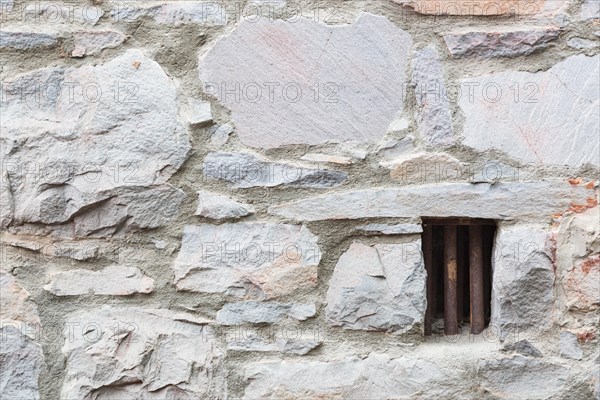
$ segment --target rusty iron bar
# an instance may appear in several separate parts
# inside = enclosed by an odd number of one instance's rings
[[[433,263],[433,229],[431,225],[424,225],[423,230],[423,251],[426,273],[427,271],[427,306],[426,310],[424,331],[426,336],[432,335],[432,329],[433,315],[435,311],[435,281]]]
[[[444,226],[444,232],[444,293],[445,297],[444,306],[444,330],[446,335],[458,335],[457,296],[457,226]]]
[[[483,253],[483,231],[480,225],[474,225],[469,227],[469,274],[470,280],[469,284],[470,288],[470,312],[471,334],[479,334],[485,329],[484,288]]]

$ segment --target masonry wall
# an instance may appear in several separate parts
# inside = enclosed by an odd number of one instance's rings
[[[600,298],[600,220],[597,183],[600,170],[600,12],[597,0],[457,0],[149,2],[99,0],[68,2],[0,0],[2,23],[0,41],[2,186],[0,192],[2,240],[0,387],[6,399],[432,399],[600,399],[598,333]],[[491,325],[480,335],[423,335],[426,277],[421,247],[422,217],[492,218],[498,222],[492,257],[493,277]]]

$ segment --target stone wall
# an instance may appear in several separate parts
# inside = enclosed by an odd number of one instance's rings
[[[1,313],[0,390],[6,399],[432,399],[600,399],[598,328],[600,321],[600,218],[597,195],[600,166],[600,13],[598,0],[328,0],[152,1],[81,0],[74,2],[0,0],[1,108]],[[423,336],[426,276],[421,248],[422,217],[494,218],[498,224],[493,253],[492,322],[482,335]]]

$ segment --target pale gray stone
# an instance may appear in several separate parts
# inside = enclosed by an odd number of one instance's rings
[[[412,234],[417,234],[423,232],[423,227],[419,224],[397,224],[393,225],[387,224],[366,224],[368,225],[363,225],[356,228],[356,231],[371,234],[393,235]]]
[[[494,275],[492,294],[492,324],[501,338],[519,331],[534,329],[539,332],[547,329],[552,326],[554,303],[554,273],[550,235],[545,227],[532,225],[520,225],[511,227],[500,226],[497,232],[492,259]]]
[[[321,188],[339,186],[348,178],[345,172],[320,168],[315,168],[305,165],[271,161],[252,153],[237,153],[213,152],[204,157],[203,172],[206,177],[233,183],[235,188],[266,187],[274,187],[282,185]]]
[[[44,257],[62,257],[69,258],[80,261],[90,260],[96,258],[100,249],[99,243],[91,241],[55,241],[51,239],[43,238],[36,236],[13,235],[9,233],[2,233],[0,236],[1,243],[14,247],[27,249],[39,253]]]
[[[234,130],[232,126],[228,124],[224,124],[214,128],[215,129],[211,129],[211,145],[216,148],[222,147],[228,140],[230,135]]]
[[[476,218],[532,220],[533,221],[550,220],[552,213],[566,211],[572,204],[586,204],[588,197],[594,197],[594,191],[580,187],[574,187],[561,180],[527,183],[500,183],[492,185],[487,183],[474,184],[460,183],[446,183],[410,186],[390,189],[386,188],[357,190],[317,196],[269,207],[269,213],[300,221],[308,221],[370,218],[385,217],[412,218],[420,216],[454,217],[458,216]]]
[[[488,58],[525,56],[547,48],[555,41],[559,38],[560,32],[558,29],[545,29],[543,30],[533,30],[500,32],[496,31],[490,32],[475,32],[471,31],[467,32],[444,35],[444,40],[451,55],[456,58],[465,57],[477,57]]]
[[[11,187],[9,179],[8,172],[3,168],[0,179],[0,228],[4,229],[8,227],[13,220],[14,210],[13,195],[12,197]]]
[[[245,302],[229,303],[225,304],[223,308],[217,312],[216,321],[221,324],[226,325],[234,325],[247,323],[256,324],[270,324],[282,321],[287,317],[302,321],[315,316],[316,309],[314,304],[275,303],[270,302],[244,301]]]
[[[335,155],[331,155],[318,153],[308,153],[301,157],[302,160],[307,161],[319,163],[329,163],[343,165],[350,165],[354,163],[354,161],[351,157]]]
[[[117,266],[110,266],[98,271],[80,269],[51,273],[48,284],[43,288],[47,291],[57,296],[94,295],[106,295],[121,296],[130,295],[136,293],[151,293],[154,289],[154,280],[146,276],[137,267]]]
[[[244,340],[228,342],[227,346],[227,351],[254,352],[278,352],[288,354],[304,355],[323,344],[319,341],[291,338],[285,338],[281,337],[271,341],[262,338],[257,336],[252,336]]]
[[[400,244],[377,244],[372,247],[355,241],[340,258],[330,281],[327,296],[326,318],[332,326],[340,326],[346,329],[390,332],[394,334],[401,334],[420,327],[423,322],[426,305],[425,293],[426,275],[421,250],[421,240],[417,240]]]
[[[83,57],[87,55],[94,55],[99,53],[103,50],[109,48],[114,48],[120,45],[126,40],[126,36],[122,33],[117,31],[78,31],[73,33],[74,48],[71,54],[72,57]]]
[[[600,54],[593,57],[577,55],[568,58],[544,72],[533,73],[514,71],[508,71],[480,77],[462,80],[460,86],[464,88],[459,103],[466,120],[464,126],[464,144],[480,151],[497,149],[522,162],[531,162],[579,167],[585,164],[600,165],[600,115],[597,111],[600,104],[598,93],[600,83]],[[474,96],[469,95],[466,85],[472,85]],[[515,102],[516,86],[520,92]]]
[[[256,210],[250,205],[233,200],[231,197],[210,192],[201,189],[198,193],[198,204],[195,215],[217,220],[241,218],[255,213]]]
[[[559,341],[560,351],[560,355],[565,358],[576,360],[581,360],[583,357],[583,352],[581,347],[579,343],[577,335],[571,332],[565,332],[560,333]]]
[[[543,357],[543,354],[534,346],[527,340],[521,340],[514,343],[508,343],[503,346],[501,350],[504,352],[515,352],[525,356],[532,357]]]
[[[321,256],[316,237],[304,226],[269,223],[238,223],[233,224],[187,226],[184,228],[181,249],[173,265],[176,289],[209,293],[224,293],[249,299],[274,298],[291,294],[301,290],[313,288],[317,285],[317,269]]]
[[[400,157],[388,162],[382,162],[381,165],[389,169],[391,178],[400,181],[405,184],[418,184],[447,182],[457,180],[469,181],[469,177],[464,172],[468,172],[465,164],[451,155],[444,153],[414,153]]]
[[[568,46],[576,49],[583,50],[592,49],[597,47],[600,46],[600,44],[598,40],[590,40],[578,37],[574,37],[567,40],[567,44]]]
[[[0,48],[3,49],[11,48],[21,50],[27,50],[45,47],[50,47],[56,45],[60,36],[56,33],[46,33],[31,31],[33,32],[13,31],[9,31],[4,29],[0,33]]]
[[[36,304],[31,299],[30,295],[16,280],[14,276],[0,268],[0,291],[2,294],[0,297],[0,321],[4,324],[9,324],[21,332],[30,333],[37,333],[41,325]]]
[[[210,102],[206,102],[199,99],[191,98],[187,103],[182,106],[181,114],[188,124],[198,126],[203,126],[212,122],[213,118],[212,115],[212,111]]]
[[[581,9],[580,18],[583,20],[596,19],[600,18],[600,2],[597,0],[584,0],[584,2]]]
[[[140,398],[154,400],[193,398],[227,399],[227,389],[223,364],[223,352],[216,341],[214,332],[208,327],[195,321],[195,317],[166,310],[147,310],[136,308],[113,308],[105,305],[102,309],[83,311],[68,315],[65,321],[65,342],[62,350],[66,359],[66,371],[61,394],[61,399],[75,399],[94,398],[101,399]]]
[[[570,367],[545,362],[535,358],[529,358],[517,355],[510,358],[505,358],[497,360],[484,360],[480,362],[478,374],[481,389],[487,391],[491,395],[499,398],[514,399],[545,399],[556,398],[567,385],[570,371]]]
[[[227,13],[223,6],[224,4],[218,1],[196,1],[174,2],[164,2],[152,1],[141,3],[136,2],[119,4],[112,8],[111,13],[112,20],[115,22],[133,22],[144,17],[152,18],[157,24],[170,24],[174,25],[187,24],[196,24],[210,26],[218,26],[227,24]]]
[[[240,139],[246,145],[258,148],[273,148],[294,144],[319,144],[352,140],[365,141],[383,138],[389,124],[403,107],[405,75],[408,52],[412,44],[411,37],[384,17],[362,13],[354,24],[331,26],[302,17],[292,23],[281,20],[270,21],[266,18],[255,20],[245,19],[237,25],[234,31],[217,42],[208,53],[200,55],[199,70],[205,93],[214,96],[232,111],[232,118]]]
[[[412,82],[415,87],[415,92],[417,104],[417,120],[419,133],[423,141],[429,146],[446,146],[453,143],[453,134],[452,117],[442,68],[437,51],[432,47],[427,47],[416,52],[413,58],[413,73]]]
[[[85,65],[78,68],[64,67],[48,68],[18,76],[4,83],[5,102],[0,112],[2,158],[9,177],[14,206],[13,226],[25,223],[50,224],[54,231],[64,224],[75,225],[69,229],[77,235],[102,234],[108,235],[123,227],[153,228],[173,219],[184,196],[183,192],[164,184],[187,159],[190,147],[186,132],[177,117],[177,90],[175,84],[156,62],[146,58],[140,50],[129,50],[122,55],[100,65]]]
[[[41,346],[30,337],[26,335],[19,329],[5,325],[4,322],[0,326],[0,335],[2,342],[0,349],[0,386],[2,393],[2,398],[20,400],[36,400],[40,399],[38,380],[43,365],[44,359],[43,352]]]
[[[48,24],[65,25],[70,24],[91,26],[96,25],[104,13],[100,7],[96,7],[83,3],[78,4],[71,2],[37,2],[27,4],[22,10],[22,16],[24,21],[33,24]]]

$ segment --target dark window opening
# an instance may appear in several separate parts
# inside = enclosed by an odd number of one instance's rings
[[[496,227],[494,220],[461,218],[423,218],[423,231],[422,238],[424,259],[427,272],[427,307],[425,321],[425,336],[435,333],[444,333],[449,336],[459,334],[462,326],[470,323],[470,333],[479,335],[489,323],[491,314],[491,293],[492,283],[491,264],[493,244]]]

